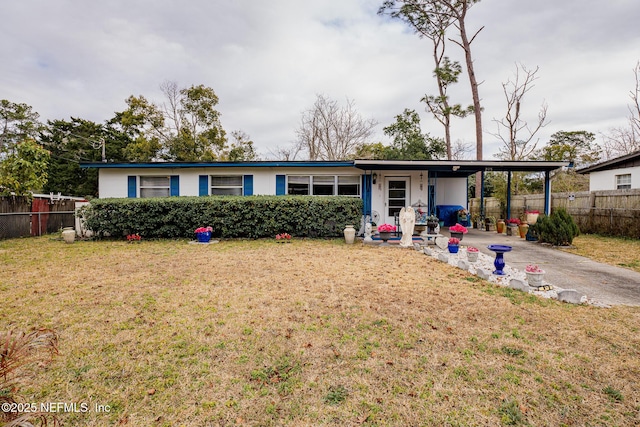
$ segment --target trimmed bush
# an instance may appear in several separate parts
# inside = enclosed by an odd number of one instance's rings
[[[193,238],[195,228],[202,226],[212,226],[214,237],[235,238],[255,238],[272,237],[279,233],[285,232],[298,237],[316,237],[321,238],[341,236],[345,225],[350,224],[359,225],[362,213],[362,199],[339,196],[322,197],[317,196],[209,196],[207,197],[181,197],[137,199],[94,199],[83,213],[87,227],[99,236],[109,235],[116,237],[138,232],[144,238]]]
[[[537,233],[540,241],[550,243],[557,246],[562,246],[571,245],[574,239],[580,232],[578,227],[572,217],[562,208],[558,208],[553,211],[549,217],[543,216],[539,217],[534,228],[534,232]]]

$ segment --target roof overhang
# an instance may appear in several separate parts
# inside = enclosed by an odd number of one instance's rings
[[[569,165],[569,162],[531,161],[498,161],[464,160],[459,161],[451,160],[426,160],[420,161],[398,160],[354,160],[355,167],[365,170],[421,170],[437,173],[437,175],[442,177],[453,176],[468,176],[480,172],[504,172],[508,171],[515,172],[543,172],[555,170]]]
[[[576,173],[581,174],[586,174],[592,172],[614,169],[628,163],[636,165],[640,160],[640,151],[635,151],[635,152],[622,156],[599,163],[577,170]]]
[[[134,163],[104,163],[98,162],[88,163],[80,163],[80,168],[114,169],[133,168],[150,168],[154,169],[159,168],[258,168],[299,167],[354,167],[353,161],[249,161],[247,162],[156,162]]]

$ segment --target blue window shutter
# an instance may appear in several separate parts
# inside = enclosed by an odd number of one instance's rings
[[[286,193],[285,179],[285,175],[276,175],[276,195],[285,195]]]
[[[371,175],[366,175],[366,174],[362,176],[362,188],[363,210],[363,215],[372,215],[372,192],[371,179]]]
[[[128,176],[128,196],[126,197],[132,198],[136,198],[137,196],[137,177],[135,176]]]
[[[200,175],[199,178],[199,196],[205,196],[209,195],[209,184],[208,175]]]
[[[253,195],[253,175],[244,175],[243,180],[244,193],[242,194],[245,196],[249,196]]]
[[[170,196],[179,196],[179,176],[177,175],[173,175],[175,176],[170,176]]]

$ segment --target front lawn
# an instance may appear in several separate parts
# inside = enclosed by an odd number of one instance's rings
[[[630,269],[640,273],[640,239],[602,236],[593,234],[587,234],[576,237],[573,242],[573,248],[568,248],[563,250],[587,257],[599,262]]]
[[[57,414],[67,426],[130,425],[134,426],[325,425],[401,426],[488,425],[604,425],[631,426],[640,424],[640,308],[575,306],[499,288],[413,250],[346,245],[340,240],[319,241],[297,240],[290,244],[277,244],[273,241],[226,241],[211,245],[195,245],[182,241],[144,241],[138,245],[111,241],[65,243],[47,237],[0,241],[0,330],[48,327],[58,331],[60,354],[23,386],[20,395],[24,402],[86,402],[89,412]]]

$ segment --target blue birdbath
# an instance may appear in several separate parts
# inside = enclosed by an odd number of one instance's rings
[[[496,257],[494,261],[494,265],[496,269],[493,274],[501,276],[505,274],[503,270],[505,265],[504,256],[503,258],[504,253],[508,252],[512,250],[512,246],[503,245],[499,245],[493,244],[495,245],[488,245],[488,249],[496,253]]]

